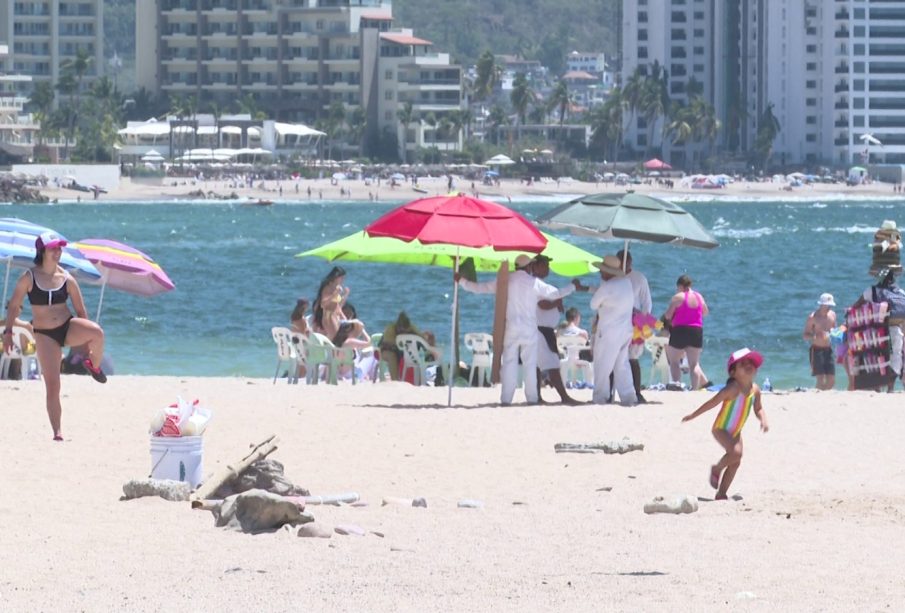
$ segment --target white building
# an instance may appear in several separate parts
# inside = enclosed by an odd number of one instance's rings
[[[8,73],[9,58],[8,47],[0,44],[0,150],[4,157],[18,160],[31,161],[33,154],[37,133],[40,127],[31,115],[25,112],[25,106],[29,99],[20,93],[27,88],[31,81],[31,76],[12,74]]]
[[[341,102],[349,112],[358,107],[365,109],[369,134],[374,139],[385,133],[404,135],[397,114],[407,100],[412,102],[422,120],[430,112],[437,116],[461,107],[461,68],[451,63],[448,55],[429,52],[431,43],[414,37],[411,30],[392,29],[392,4],[385,0],[140,0],[136,22],[137,58],[137,84],[150,90],[197,97],[200,102],[214,101],[224,109],[243,97],[252,96],[261,110],[284,121],[312,122],[325,116],[331,105]],[[407,148],[436,145],[436,129],[419,126]],[[461,138],[455,136],[456,149]]]
[[[771,160],[778,164],[817,163],[844,165],[869,159],[891,163],[905,163],[905,17],[905,3],[897,0],[732,0],[714,3],[695,0],[623,0],[623,84],[636,67],[658,62],[670,72],[670,96],[683,101],[688,80],[692,74],[701,85],[703,98],[713,105],[723,126],[719,145],[742,154],[753,149],[760,118],[769,107],[780,125]],[[633,115],[626,143],[642,151],[647,146],[648,130],[643,119]],[[653,131],[658,146],[662,119]]]
[[[8,45],[13,72],[30,76],[36,81],[49,80],[56,83],[61,75],[65,61],[75,59],[79,51],[85,52],[91,60],[84,75],[84,81],[89,82],[103,73],[104,62],[103,51],[103,0],[8,0],[0,4],[0,40]]]

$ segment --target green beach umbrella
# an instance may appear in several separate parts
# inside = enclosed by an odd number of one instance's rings
[[[460,259],[473,258],[476,272],[496,272],[504,261],[510,261],[510,268],[521,251],[495,251],[492,247],[472,248],[439,243],[425,245],[416,240],[409,242],[387,237],[370,237],[363,230],[335,241],[300,253],[294,257],[318,257],[330,261],[337,260],[438,266],[452,269],[457,255]],[[542,254],[551,258],[550,267],[553,272],[566,277],[574,277],[596,272],[591,263],[600,261],[601,257],[581,249],[549,234],[543,234],[548,242]]]
[[[536,221],[538,226],[555,229],[567,229],[576,235],[593,236],[605,239],[620,239],[627,242],[631,240],[656,243],[669,243],[707,249],[716,247],[720,244],[689,212],[674,203],[641,194],[628,193],[624,194],[600,194],[582,197],[571,201],[539,217]]]

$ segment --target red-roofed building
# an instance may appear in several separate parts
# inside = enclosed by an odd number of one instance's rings
[[[415,36],[411,29],[394,28],[390,0],[312,0],[285,2],[249,0],[246,11],[224,10],[220,3],[156,0],[141,0],[136,7],[136,85],[157,93],[196,98],[200,106],[213,101],[226,108],[245,96],[252,96],[261,110],[278,120],[311,123],[325,116],[331,106],[341,103],[348,113],[359,107],[367,113],[368,141],[379,140],[385,132],[398,135],[401,151],[437,146],[440,150],[461,148],[461,135],[449,133],[444,117],[462,108],[462,67],[451,63],[449,55],[435,52],[431,42]],[[403,129],[397,116],[411,102],[416,119]]]

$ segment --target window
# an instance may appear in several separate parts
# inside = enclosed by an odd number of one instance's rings
[[[853,118],[853,125],[856,127],[864,127],[865,125],[865,117],[861,115],[855,115]]]
[[[810,115],[806,117],[806,124],[811,125],[817,124],[816,123],[816,117],[812,115]]]
[[[864,37],[865,35],[865,27],[863,26],[855,26],[854,29],[854,36],[857,37]]]
[[[697,38],[702,38],[705,36],[704,29],[700,29],[696,28],[694,30],[694,37]]]
[[[642,11],[638,13],[638,22],[641,23],[646,23],[648,22],[648,18],[647,13],[646,11]]]
[[[640,29],[638,32],[638,41],[647,41],[648,39],[648,31],[645,29]]]
[[[816,69],[816,63],[814,62],[810,62],[806,64],[806,70],[811,71],[817,70]]]
[[[807,142],[811,143],[816,142],[816,135],[814,134],[807,134],[806,137],[806,142]]]
[[[861,61],[863,62],[854,62],[854,72],[863,74],[865,71],[865,62]]]
[[[816,81],[814,80],[807,80],[806,83],[806,88],[816,88]]]
[[[393,80],[394,78],[394,71],[391,69],[389,69],[385,71],[385,79],[388,80]]]
[[[394,92],[391,90],[389,90],[385,92],[385,100],[390,101],[392,101],[394,97]]]
[[[817,46],[813,44],[810,44],[806,46],[806,52],[809,53],[816,53],[817,49]]]
[[[854,90],[863,92],[865,89],[865,80],[863,79],[855,79],[854,82]]]
[[[696,46],[693,50],[694,55],[703,56],[704,54],[704,47],[700,46]]]
[[[316,21],[316,30],[323,30],[324,28],[324,21],[320,19]]]
[[[855,8],[854,11],[854,18],[857,19],[864,19],[865,17],[865,9],[863,8]]]
[[[854,55],[859,56],[865,55],[865,48],[866,48],[864,44],[855,44],[854,47]]]
[[[703,73],[705,69],[703,64],[694,64],[693,69],[695,73],[699,74]]]
[[[816,98],[807,98],[806,101],[806,106],[811,107],[815,107],[817,106],[817,102]]]
[[[852,108],[857,109],[864,109],[865,107],[865,100],[866,99],[859,97],[853,99],[853,101]]]
[[[639,47],[638,50],[638,58],[640,59],[644,59],[648,58],[648,51],[646,47]]]
[[[385,120],[388,121],[392,121],[393,119],[393,112],[391,111],[386,111],[385,114]]]

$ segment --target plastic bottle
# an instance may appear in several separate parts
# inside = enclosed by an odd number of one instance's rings
[[[765,377],[763,384],[761,387],[762,391],[766,391],[768,392],[773,391],[773,387],[772,385],[769,377]]]

